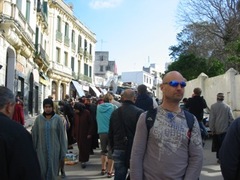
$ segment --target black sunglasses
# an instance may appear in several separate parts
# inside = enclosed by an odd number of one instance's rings
[[[177,87],[179,84],[182,88],[186,86],[186,82],[182,81],[183,82],[179,82],[174,80],[169,82],[165,82],[162,84],[167,84],[173,87]]]

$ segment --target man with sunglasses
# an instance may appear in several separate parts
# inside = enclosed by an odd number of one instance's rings
[[[160,86],[163,94],[163,102],[157,109],[157,114],[153,126],[150,130],[148,136],[148,132],[146,124],[146,113],[142,113],[138,121],[132,149],[130,167],[131,171],[131,179],[136,180],[152,179],[157,180],[163,180],[168,179],[181,180],[186,179],[197,180],[200,175],[203,159],[203,151],[201,141],[200,129],[196,117],[194,120],[193,129],[189,130],[184,112],[180,107],[179,103],[183,97],[184,93],[184,88],[186,85],[185,79],[178,71],[172,71],[164,75],[163,82]]]

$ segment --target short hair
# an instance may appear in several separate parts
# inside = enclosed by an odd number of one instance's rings
[[[195,92],[193,93],[200,96],[202,91],[199,87],[198,88],[194,88],[193,92]]]
[[[3,109],[6,104],[11,103],[15,103],[15,99],[14,95],[12,91],[6,87],[2,86],[0,86],[0,100],[1,98],[0,105],[0,109]]]
[[[122,93],[122,98],[123,96],[124,100],[130,100],[135,97],[135,93],[134,90],[128,89],[127,89]]]
[[[105,96],[104,94],[103,101],[105,102],[109,102],[113,100],[113,96],[109,93],[108,92]]]
[[[217,100],[219,100],[223,101],[224,99],[224,94],[222,93],[218,93],[217,96]]]
[[[147,86],[143,84],[142,84],[138,86],[137,89],[138,93],[141,94],[146,94],[147,92]]]

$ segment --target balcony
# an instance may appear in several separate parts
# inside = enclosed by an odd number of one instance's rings
[[[66,36],[64,36],[64,45],[68,47],[70,46],[70,38]]]
[[[92,60],[92,56],[93,55],[89,54],[89,60],[93,61]]]
[[[77,73],[73,71],[72,72],[73,79],[78,80],[78,73]]]
[[[62,33],[61,32],[57,30],[56,33],[56,40],[60,42],[61,44],[62,42]]]
[[[37,6],[37,16],[39,20],[43,23],[45,29],[49,28],[48,27],[48,20],[46,12],[48,10],[43,10],[48,7],[46,6],[48,5],[42,4],[41,5],[41,1],[38,1]]]
[[[88,81],[86,82],[92,83],[92,78],[87,76],[80,73],[79,75],[79,79],[83,81]]]
[[[85,49],[84,54],[84,56],[87,60],[89,58],[89,54]]]
[[[79,55],[83,55],[83,51],[84,52],[82,47],[78,47],[78,53]]]
[[[72,51],[75,52],[76,50],[76,45],[73,41],[71,44]]]
[[[49,67],[50,63],[49,62],[49,57],[45,50],[43,48],[41,44],[36,44],[38,45],[35,45],[36,50],[35,55],[35,62],[39,65],[37,66],[41,67],[45,66],[45,68]]]

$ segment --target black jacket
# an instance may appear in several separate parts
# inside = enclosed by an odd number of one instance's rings
[[[126,148],[125,140],[124,139],[124,135],[126,134],[130,148],[131,150],[133,139],[135,134],[136,126],[138,119],[143,110],[137,107],[130,101],[125,101],[121,104],[123,105],[117,109],[112,113],[110,121],[109,134],[109,136],[110,144],[113,150],[115,149],[120,150],[125,150]],[[122,115],[122,118],[118,117]]]
[[[20,124],[10,119],[6,116],[0,112],[0,179],[9,180],[41,180],[40,168],[36,152],[33,147],[32,138],[29,132]]]
[[[207,106],[205,99],[201,96],[195,96],[193,97],[188,99],[188,102],[186,104],[186,108],[190,110],[188,111],[193,114],[194,114],[198,121],[202,121],[203,120],[204,110],[204,109],[208,107]]]
[[[229,128],[221,146],[219,154],[219,157],[221,164],[220,164],[223,177],[224,177],[224,180],[239,180],[240,178],[240,117],[233,121],[233,122]]]

